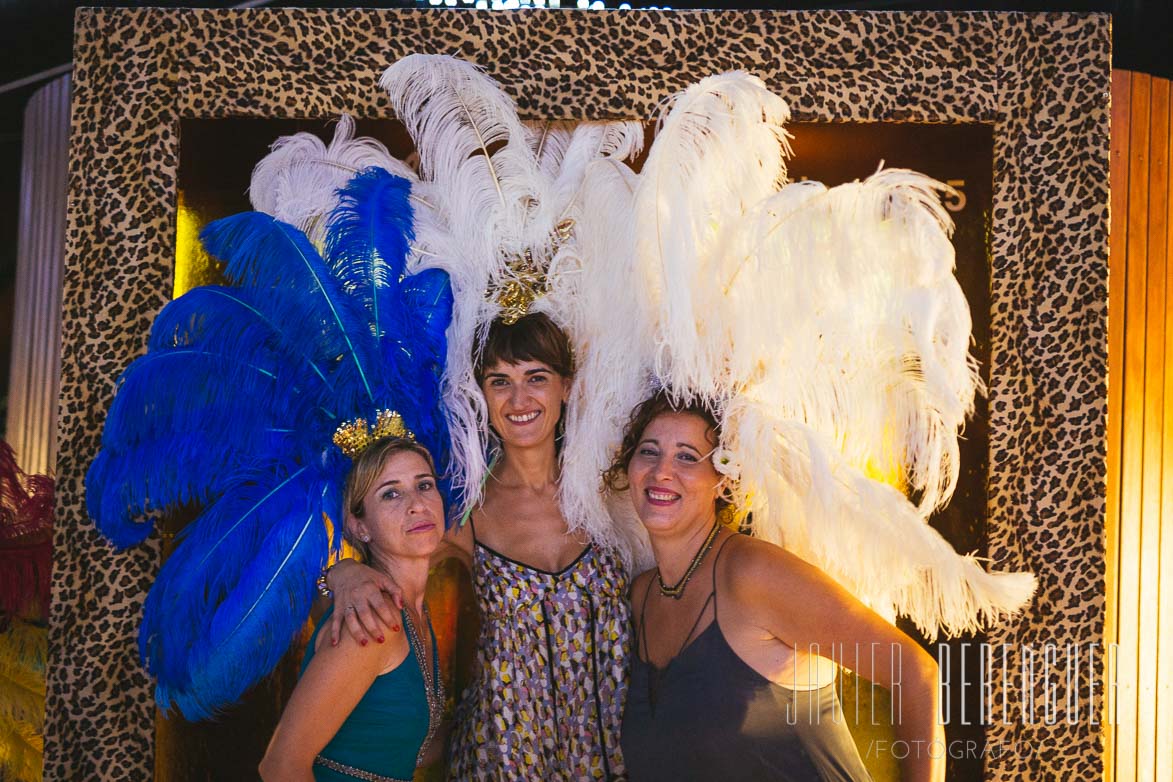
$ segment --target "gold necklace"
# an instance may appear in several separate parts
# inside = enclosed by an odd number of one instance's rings
[[[720,521],[715,521],[714,525],[700,548],[691,561],[683,576],[677,583],[670,586],[664,583],[661,572],[657,566],[657,577],[660,595],[677,600],[680,600],[691,577],[712,546],[720,530]]]
[[[444,701],[443,688],[438,669],[438,661],[434,653],[429,666],[426,655],[426,649],[421,633],[415,626],[410,610],[404,610],[405,627],[410,645],[415,655],[423,680],[429,715],[428,729],[424,740],[417,754],[417,766],[421,763],[426,752],[437,731],[443,716]],[[428,630],[429,639],[434,639],[434,632],[431,627],[430,616],[425,604],[422,616]]]

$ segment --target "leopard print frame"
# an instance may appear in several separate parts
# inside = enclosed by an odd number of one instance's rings
[[[455,54],[483,65],[531,116],[554,118],[647,118],[662,98],[707,74],[738,68],[752,69],[790,102],[798,121],[985,122],[995,125],[988,536],[990,556],[1000,569],[1032,569],[1040,579],[1039,597],[1021,619],[989,633],[993,644],[1086,644],[1101,641],[1104,609],[1104,563],[1107,261],[1110,50],[1108,17],[1053,14],[805,12],[554,12],[82,9],[77,16],[64,309],[58,498],[45,750],[47,779],[146,779],[152,773],[154,714],[150,683],[136,658],[136,623],[160,558],[159,540],[117,554],[95,531],[84,510],[83,482],[118,375],[144,348],[150,322],[171,292],[180,118],[391,116],[387,99],[375,85],[378,74],[400,55],[418,51]],[[1103,772],[1098,727],[1086,721],[1048,725],[1012,718],[987,729],[988,743],[1032,748],[987,755],[986,778],[1098,780]],[[1005,681],[1017,681],[1019,661],[1011,658]],[[1084,664],[1081,687],[1099,683]],[[1011,685],[1008,694],[1012,708],[1022,695]]]

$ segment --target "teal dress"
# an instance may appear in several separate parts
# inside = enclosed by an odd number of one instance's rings
[[[428,633],[432,640],[432,691],[428,690],[416,650],[419,645],[406,616],[402,616],[403,626],[409,633],[410,651],[404,661],[393,670],[378,676],[335,735],[318,756],[313,769],[316,782],[353,782],[356,778],[373,782],[410,782],[419,760],[439,721],[439,678],[435,639],[428,619]],[[317,636],[330,617],[332,606],[319,622],[309,643],[301,669],[303,674],[313,657]]]

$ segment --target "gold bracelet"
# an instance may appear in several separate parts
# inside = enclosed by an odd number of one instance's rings
[[[332,600],[334,596],[328,585],[328,575],[333,566],[333,565],[323,568],[316,581],[317,590],[322,597]]]

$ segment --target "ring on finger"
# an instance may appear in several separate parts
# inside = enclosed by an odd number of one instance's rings
[[[346,607],[345,612],[352,612],[356,611],[356,607],[352,604],[351,604]]]

